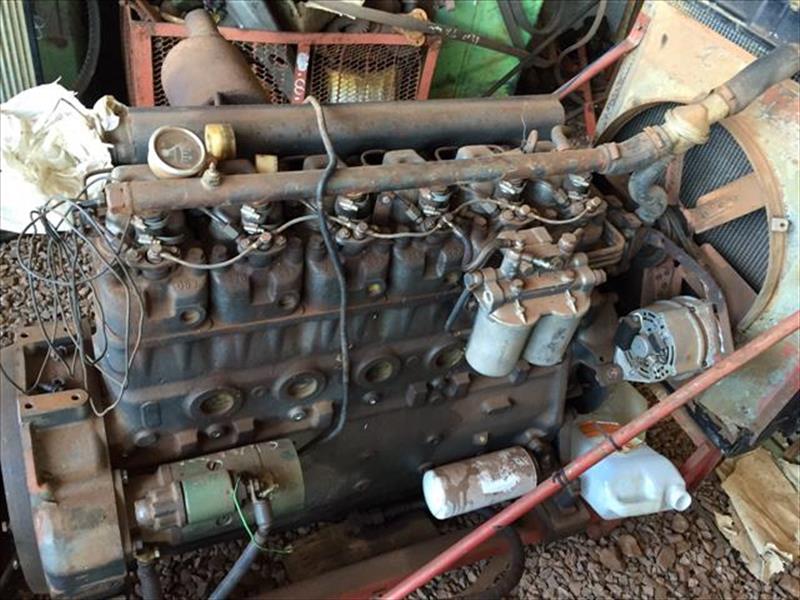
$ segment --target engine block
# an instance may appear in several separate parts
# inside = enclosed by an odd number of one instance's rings
[[[51,287],[54,322],[22,329],[2,355],[0,418],[3,481],[19,562],[33,591],[55,596],[106,597],[121,591],[133,563],[150,565],[157,555],[232,537],[256,525],[252,545],[269,527],[284,528],[423,495],[434,516],[445,518],[515,498],[573,458],[569,453],[619,423],[597,416],[605,401],[638,394],[626,381],[681,383],[734,349],[727,307],[721,288],[695,258],[691,237],[659,182],[672,158],[707,140],[711,125],[737,112],[793,68],[797,49],[780,49],[761,63],[769,77],[753,77],[753,66],[697,102],[668,110],[664,122],[618,143],[576,149],[563,126],[563,110],[555,96],[331,107],[222,106],[122,111],[110,137],[117,166],[88,184],[82,198],[59,200],[66,231],[45,227],[45,260],[19,264]],[[224,44],[204,11],[194,11],[196,52]],[[198,83],[192,97],[225,99],[211,77]],[[230,92],[252,90],[249,72],[230,73]],[[674,470],[669,492],[688,506],[681,476]],[[34,215],[33,230],[54,218],[49,205]],[[92,298],[93,319],[81,320],[80,298]],[[383,116],[391,131],[376,131],[374,118]],[[667,271],[668,286],[658,281],[658,268]],[[82,266],[80,253],[91,256],[93,267]],[[659,496],[646,505],[666,506]],[[376,151],[376,135],[388,145]]]

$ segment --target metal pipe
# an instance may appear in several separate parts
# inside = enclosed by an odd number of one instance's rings
[[[667,134],[655,127],[647,133],[640,134],[618,144],[610,143],[593,148],[552,153],[517,154],[508,153],[479,158],[421,163],[343,168],[334,172],[326,187],[327,193],[334,195],[387,191],[505,179],[541,178],[557,174],[592,172],[609,173],[624,173],[633,171],[668,153],[671,147]],[[169,180],[118,182],[106,186],[106,199],[109,211],[118,214],[139,214],[161,211],[225,205],[236,206],[248,203],[308,199],[313,197],[322,172],[317,170],[226,176],[217,187],[208,186],[199,178]]]
[[[501,99],[452,99],[419,101],[341,104],[325,106],[326,121],[338,154],[345,156],[377,148],[388,150],[488,143],[521,143],[531,131],[538,130],[540,139],[548,139],[550,128],[564,122],[564,110],[557,98],[549,96],[518,96]],[[317,131],[313,108],[305,105],[261,105],[241,106],[132,108],[120,116],[120,126],[106,134],[106,140],[113,145],[114,164],[146,163],[148,140],[154,131],[164,125],[183,126],[203,138],[204,128],[207,123],[226,123],[231,125],[235,134],[239,156],[249,157],[255,154],[304,155],[325,152]]]
[[[800,329],[800,310],[787,317],[684,385],[642,414],[613,433],[605,440],[587,452],[579,456],[527,494],[514,502],[425,565],[401,581],[381,597],[387,600],[400,600],[456,564],[459,559],[493,536],[501,528],[509,525],[555,494],[590,468],[641,433],[645,431],[729,374],[737,370],[775,344]]]

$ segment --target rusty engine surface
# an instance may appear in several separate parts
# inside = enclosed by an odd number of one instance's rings
[[[84,199],[67,202],[91,266],[63,265],[70,303],[85,286],[94,298],[94,320],[77,326],[27,328],[3,354],[3,366],[19,389],[2,380],[2,474],[20,562],[33,591],[61,596],[107,595],[122,586],[131,562],[237,533],[267,497],[278,526],[284,527],[416,495],[426,471],[501,449],[534,474],[527,486],[558,468],[557,436],[571,411],[593,411],[619,382],[680,381],[708,367],[733,347],[726,301],[718,285],[673,234],[680,224],[657,182],[672,157],[703,141],[711,124],[743,107],[733,90],[669,112],[664,122],[624,142],[574,150],[562,124],[564,111],[553,97],[332,107],[230,106],[123,111],[114,142],[118,166],[90,187]],[[666,261],[679,265],[686,278],[679,294],[655,293],[644,307],[629,290],[644,268]],[[447,516],[512,497],[505,491],[452,500]],[[258,88],[227,71],[228,97],[257,102]],[[200,87],[218,83],[211,74],[191,91],[178,87],[177,97],[222,98]],[[632,175],[626,193],[591,175]],[[338,158],[320,154],[327,130]]]

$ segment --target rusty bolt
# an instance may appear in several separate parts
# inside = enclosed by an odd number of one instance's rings
[[[598,197],[592,197],[587,201],[586,205],[586,209],[590,212],[597,210],[601,206],[603,201]]]
[[[615,383],[621,380],[623,375],[622,370],[619,366],[615,365],[609,365],[606,370],[605,377],[606,375],[606,380],[610,383]]]
[[[558,241],[558,247],[560,251],[563,255],[571,255],[574,251],[577,245],[578,240],[574,233],[568,232],[563,234],[562,234]]]
[[[201,180],[203,186],[207,188],[214,188],[219,186],[222,181],[222,176],[217,169],[216,163],[212,161],[202,175]]]
[[[138,249],[130,248],[126,251],[125,256],[126,262],[130,263],[134,263],[139,261],[142,257],[141,253]]]
[[[355,239],[364,239],[367,233],[369,228],[366,222],[361,221],[357,224],[355,229],[354,234]]]

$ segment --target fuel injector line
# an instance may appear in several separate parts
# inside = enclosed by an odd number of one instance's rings
[[[778,322],[770,329],[760,334],[701,374],[697,376],[639,416],[617,430],[601,443],[576,458],[528,493],[518,499],[423,566],[403,579],[380,597],[386,600],[400,600],[455,565],[462,557],[496,534],[498,530],[509,525],[555,494],[596,464],[669,415],[695,397],[731,373],[739,369],[777,343],[800,329],[800,310]]]

